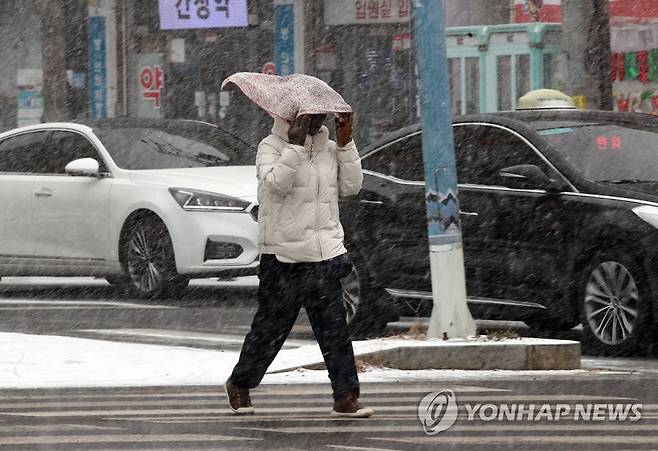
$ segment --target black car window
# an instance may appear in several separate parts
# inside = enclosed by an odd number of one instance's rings
[[[40,172],[55,174],[66,174],[65,167],[73,160],[85,158],[92,158],[99,162],[99,172],[107,172],[107,169],[100,155],[92,143],[85,137],[77,133],[68,131],[53,131],[48,141],[45,152],[48,156],[44,170]]]
[[[656,151],[656,142],[658,142],[658,126],[639,122],[635,124],[611,123],[588,123],[572,122],[568,124],[532,124],[542,126],[537,131],[569,164],[590,180],[617,183],[654,182],[658,181],[655,169],[658,164],[658,155]]]
[[[424,170],[422,150],[421,135],[417,134],[400,140],[364,158],[362,162],[362,168],[400,179],[412,181],[424,181]]]
[[[508,186],[508,180],[500,176],[500,171],[505,168],[518,165],[535,165],[544,171],[549,178],[560,177],[527,143],[513,133],[497,127],[482,125],[463,125],[454,127],[456,159],[458,178],[459,183],[492,186]],[[519,188],[518,183],[511,187]]]
[[[41,172],[39,168],[43,164],[39,164],[45,159],[43,155],[43,146],[47,133],[44,131],[27,133],[7,138],[0,142],[0,172],[7,173],[36,173]]]

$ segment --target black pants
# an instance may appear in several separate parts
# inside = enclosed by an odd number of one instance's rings
[[[305,307],[315,336],[320,346],[332,386],[334,399],[338,399],[347,393],[355,391],[358,396],[359,384],[354,361],[353,349],[346,322],[346,313],[343,305],[340,279],[333,270],[331,261],[315,263],[299,263],[289,264],[278,261],[274,255],[262,255],[260,263],[259,306],[250,330],[243,345],[239,360],[230,378],[236,386],[244,388],[253,388],[258,385],[291,331],[302,305]]]

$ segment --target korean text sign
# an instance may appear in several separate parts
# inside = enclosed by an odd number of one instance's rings
[[[106,118],[108,114],[107,101],[107,75],[106,54],[107,50],[106,45],[106,27],[105,18],[100,16],[94,16],[89,18],[88,46],[89,58],[89,62],[90,110],[92,119]]]
[[[225,27],[246,27],[248,23],[247,0],[159,0],[160,26],[161,30],[218,28]]]
[[[294,31],[295,27],[294,18],[294,4],[275,4],[274,9],[275,34],[274,39],[276,73],[283,76],[289,75],[295,72],[295,38]]]
[[[161,98],[164,81],[164,75],[160,65],[153,66],[155,67],[147,66],[143,67],[140,72],[139,80],[142,90],[142,98],[146,100],[152,100],[154,109],[161,109]]]
[[[331,25],[366,24],[389,23],[400,23],[409,22],[411,15],[412,0],[324,0],[324,8],[325,24]]]
[[[165,102],[165,93],[164,91],[166,75],[163,69],[165,57],[164,53],[152,53],[138,55],[137,64],[135,70],[136,85],[139,95],[137,102],[137,116],[144,118],[160,118],[164,116]]]

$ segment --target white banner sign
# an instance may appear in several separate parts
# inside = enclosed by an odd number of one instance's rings
[[[392,23],[400,23],[409,22],[412,12],[412,0],[324,0],[324,16],[325,24],[330,25],[367,24]]]

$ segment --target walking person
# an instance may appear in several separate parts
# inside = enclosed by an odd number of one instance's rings
[[[228,78],[223,84],[233,83],[274,118],[272,133],[260,142],[256,159],[258,183],[260,268],[259,273],[258,309],[242,348],[239,360],[225,386],[231,410],[238,414],[254,413],[249,391],[258,385],[288,336],[303,305],[323,355],[331,383],[334,401],[332,416],[369,417],[374,411],[359,404],[359,384],[351,341],[348,330],[340,280],[351,272],[352,265],[343,243],[343,232],[338,215],[338,196],[354,196],[360,191],[363,177],[358,152],[352,138],[352,108],[330,87],[316,78],[304,75],[281,77],[261,74],[239,73]],[[329,139],[329,130],[323,125],[328,113],[335,115],[336,142]]]

